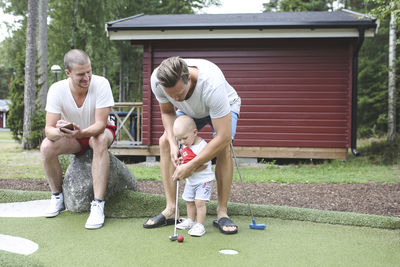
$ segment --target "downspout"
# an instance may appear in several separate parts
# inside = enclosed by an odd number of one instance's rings
[[[361,27],[359,29],[359,37],[355,49],[353,56],[352,73],[352,107],[351,116],[352,120],[351,139],[351,149],[352,153],[356,156],[360,155],[360,154],[357,150],[356,145],[357,147],[357,107],[358,99],[357,95],[358,91],[358,54],[364,40],[365,28]]]

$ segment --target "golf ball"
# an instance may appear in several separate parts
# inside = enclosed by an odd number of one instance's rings
[[[178,235],[177,240],[179,242],[183,242],[184,241],[184,237],[182,235]]]

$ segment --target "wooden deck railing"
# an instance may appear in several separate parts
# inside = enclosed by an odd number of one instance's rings
[[[116,139],[112,146],[127,146],[142,145],[142,131],[141,127],[142,123],[142,102],[118,102],[111,108],[110,117],[114,119],[117,127],[116,134]],[[129,125],[127,129],[127,124]]]

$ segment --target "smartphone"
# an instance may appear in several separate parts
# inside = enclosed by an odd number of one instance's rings
[[[74,130],[73,124],[71,123],[69,124],[68,124],[60,128],[61,131],[66,132],[62,129],[64,129]]]

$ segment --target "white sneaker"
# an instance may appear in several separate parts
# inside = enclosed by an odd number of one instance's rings
[[[44,215],[46,216],[44,217],[51,218],[57,216],[61,211],[65,210],[63,194],[61,192],[58,196],[52,195],[51,196],[50,205]]]
[[[189,218],[184,220],[181,223],[177,224],[176,228],[179,229],[183,230],[187,229],[191,229],[194,224],[194,222]]]
[[[206,231],[205,230],[204,226],[202,224],[198,223],[196,223],[188,232],[189,235],[194,236],[200,237],[200,236],[204,235]]]
[[[97,229],[102,227],[104,223],[105,218],[104,213],[104,201],[100,202],[96,201],[92,201],[91,204],[91,208],[89,217],[85,225],[85,228],[90,229]]]

